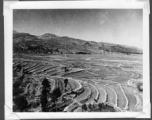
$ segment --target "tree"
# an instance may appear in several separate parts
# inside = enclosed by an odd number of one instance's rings
[[[43,88],[45,88],[49,90],[51,89],[50,82],[49,83],[48,79],[44,78],[44,80],[42,82]]]
[[[55,102],[57,99],[58,98],[62,95],[60,94],[62,94],[60,88],[58,88],[54,89],[54,91],[52,92],[52,96]]]
[[[92,110],[92,106],[90,102],[88,105],[88,106],[90,113]]]
[[[40,101],[43,113],[44,112],[48,111],[47,110],[46,107],[48,106],[46,106],[48,101],[47,100],[47,93],[46,89],[43,89],[42,91],[42,95],[40,99]]]
[[[26,96],[21,95],[16,97],[15,96],[14,102],[17,107],[21,112],[28,107],[28,103],[25,97]]]
[[[68,78],[64,79],[65,89],[66,89],[68,83],[68,79],[66,79]]]
[[[103,105],[104,107],[103,103],[99,103],[98,106],[100,111],[102,111]]]
[[[61,95],[62,94],[60,88],[58,87],[56,88],[55,88],[51,94],[51,98],[54,106],[56,109],[57,104],[56,105],[57,100]],[[56,110],[56,111],[57,111],[58,110]]]
[[[87,106],[88,105],[84,104],[82,106],[82,111],[87,111]]]
[[[64,67],[64,71],[67,72],[69,71],[68,67]]]
[[[47,108],[48,98],[49,91],[51,90],[51,87],[49,83],[48,79],[45,78],[42,82],[43,87],[42,88],[42,94],[40,99],[41,107],[42,105],[42,110],[43,112],[47,112]]]

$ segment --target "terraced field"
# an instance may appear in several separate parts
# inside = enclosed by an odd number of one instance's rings
[[[45,112],[49,111],[52,112],[74,112],[95,111],[102,112],[106,111],[110,112],[125,111],[141,111],[142,107],[142,56],[140,55],[130,55],[118,54],[110,53],[112,54],[90,55],[78,55],[70,54],[65,57],[63,55],[41,56],[22,54],[14,54],[13,65],[13,100],[14,104],[13,109],[15,111],[34,111]],[[17,102],[22,100],[22,103]]]

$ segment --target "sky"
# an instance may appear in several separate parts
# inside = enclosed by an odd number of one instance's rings
[[[103,42],[133,46],[140,48],[142,48],[143,34],[143,14],[142,9],[51,9],[42,9],[44,10],[36,9],[23,9],[21,10],[14,10],[13,13],[13,30],[17,31],[18,32],[22,32],[29,33],[35,35],[42,35],[46,33],[57,34],[55,35],[62,36],[66,36],[90,41]]]

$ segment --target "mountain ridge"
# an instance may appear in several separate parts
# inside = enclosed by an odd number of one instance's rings
[[[142,50],[138,48],[128,46],[117,44],[101,42],[89,41],[84,40],[75,38],[73,38],[66,36],[59,36],[54,34],[48,33],[41,35],[38,36],[29,34],[30,33],[20,33],[16,31],[13,30],[13,51],[16,53],[34,53],[53,54],[65,54],[63,53],[70,54],[99,54],[113,52],[117,53],[132,54],[142,54]]]

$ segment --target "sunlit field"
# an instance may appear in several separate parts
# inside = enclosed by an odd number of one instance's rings
[[[137,54],[130,55],[115,53],[106,53],[104,54],[97,54],[83,55],[79,54],[55,55],[47,55],[19,54],[14,54],[13,59],[13,110],[16,112],[20,111],[21,112],[87,112],[123,112],[142,111],[143,97],[142,99],[143,85],[143,66],[142,55],[135,55]]]

